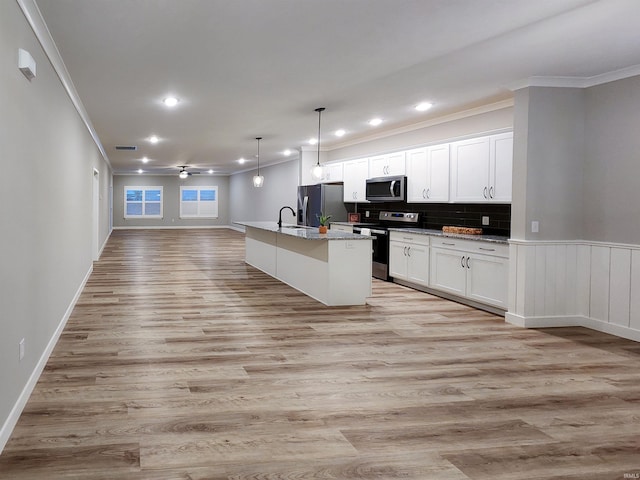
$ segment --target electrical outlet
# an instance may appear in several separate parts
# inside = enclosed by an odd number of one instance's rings
[[[365,211],[365,217],[368,218],[370,217],[370,211]]]
[[[531,232],[534,233],[539,233],[539,221],[532,221],[531,224]]]
[[[24,357],[25,353],[25,340],[23,337],[19,343],[19,361],[22,361]]]
[[[482,216],[482,225],[486,225],[485,226],[490,224],[490,221],[489,216]]]

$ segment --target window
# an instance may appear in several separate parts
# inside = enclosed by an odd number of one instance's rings
[[[218,218],[218,213],[217,186],[180,186],[180,218]]]
[[[137,186],[125,186],[124,191],[124,218],[162,218],[163,214],[163,201],[162,196],[164,187],[160,186],[145,187]]]

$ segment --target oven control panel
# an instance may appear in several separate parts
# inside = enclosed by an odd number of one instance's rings
[[[418,213],[408,212],[397,212],[381,211],[379,214],[379,220],[386,222],[417,224],[419,215]]]

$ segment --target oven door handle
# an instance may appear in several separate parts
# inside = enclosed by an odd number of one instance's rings
[[[370,232],[376,234],[380,235],[384,235],[386,236],[388,232],[383,230],[371,229],[370,228]]]

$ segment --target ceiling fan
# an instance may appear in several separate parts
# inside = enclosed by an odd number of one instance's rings
[[[194,174],[200,174],[200,172],[190,172],[186,170],[189,167],[188,166],[182,166],[178,166],[179,169],[180,167],[179,176],[181,179],[185,179]]]

